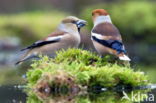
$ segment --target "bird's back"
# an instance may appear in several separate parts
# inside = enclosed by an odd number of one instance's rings
[[[97,25],[93,28],[92,32],[103,36],[112,36],[112,40],[114,37],[119,37],[117,38],[121,39],[120,33],[118,29],[111,23],[105,22],[106,23],[101,23]]]

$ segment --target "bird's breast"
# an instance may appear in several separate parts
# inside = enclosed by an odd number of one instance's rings
[[[65,38],[63,38],[61,42],[67,44],[65,45],[69,45],[71,47],[78,47],[81,41],[80,39],[80,35],[78,34],[67,34]]]

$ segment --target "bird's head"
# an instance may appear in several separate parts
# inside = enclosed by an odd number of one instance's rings
[[[111,22],[109,15],[109,13],[104,9],[96,9],[92,11],[92,18],[94,23],[98,21],[98,22],[102,22],[106,21]]]
[[[70,16],[66,17],[66,18],[62,20],[61,24],[65,26],[67,28],[75,29],[79,31],[80,31],[81,28],[86,25],[87,22],[84,20],[78,18],[74,16]]]

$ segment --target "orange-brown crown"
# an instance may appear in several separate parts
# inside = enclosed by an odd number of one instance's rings
[[[99,15],[103,15],[105,16],[109,15],[107,11],[103,9],[96,9],[92,11],[92,16],[97,15],[95,14]]]

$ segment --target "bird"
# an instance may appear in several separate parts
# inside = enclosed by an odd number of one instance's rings
[[[58,26],[57,29],[48,36],[47,37],[40,40],[25,48],[20,51],[26,51],[26,52],[15,65],[21,64],[25,61],[29,59],[35,58],[37,57],[38,59],[39,55],[46,55],[50,57],[55,57],[56,53],[56,51],[63,49],[65,50],[69,48],[77,48],[79,45],[81,40],[80,37],[80,31],[81,27],[85,26],[87,22],[84,20],[78,18],[74,16],[69,16],[65,18],[64,18]]]
[[[91,31],[91,38],[94,46],[96,50],[100,55],[101,56],[103,57],[104,55],[109,54],[114,55],[120,59],[118,60],[127,61],[131,61],[131,60],[128,56],[123,43],[122,40],[121,34],[120,33],[117,27],[113,24],[110,16],[108,12],[104,9],[96,9],[92,11],[92,18],[94,26],[93,27]]]

